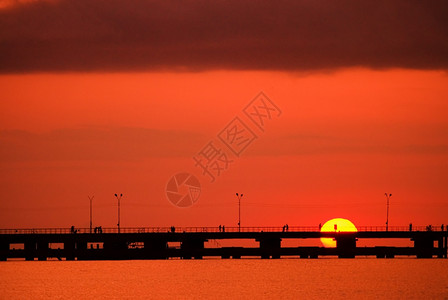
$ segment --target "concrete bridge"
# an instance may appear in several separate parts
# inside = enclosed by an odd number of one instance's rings
[[[0,260],[19,258],[27,260],[45,260],[52,258],[71,260],[115,260],[138,259],[159,259],[180,258],[185,259],[209,257],[234,258],[249,257],[272,258],[288,257],[315,258],[326,256],[336,256],[340,258],[353,258],[357,256],[374,256],[378,258],[393,258],[397,256],[413,256],[419,258],[447,258],[447,246],[448,232],[440,226],[436,227],[425,226],[421,227],[389,227],[387,231],[385,227],[367,226],[358,228],[358,232],[320,232],[318,227],[292,226],[287,230],[283,227],[188,227],[178,228],[171,227],[109,228],[92,230],[87,228],[0,229]],[[333,238],[336,242],[336,248],[314,247],[282,247],[282,241],[290,239],[319,239],[322,238]],[[386,246],[356,247],[359,239],[401,239],[413,241],[413,247]],[[250,240],[257,242],[258,247],[207,247],[207,241]]]

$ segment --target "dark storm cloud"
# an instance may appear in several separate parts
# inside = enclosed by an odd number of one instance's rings
[[[260,1],[249,0],[227,1],[219,0],[209,1],[90,0],[37,1],[0,10],[0,73],[42,71],[120,71],[173,69],[180,70],[237,69],[301,70],[329,69],[357,66],[372,68],[385,68],[446,69],[448,65],[448,1]]]

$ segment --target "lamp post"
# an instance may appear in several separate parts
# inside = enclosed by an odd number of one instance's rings
[[[389,223],[388,224],[389,214],[389,204],[390,200],[389,202],[391,196],[393,195],[391,194],[389,194],[385,193],[385,195],[387,199],[387,211],[386,226],[386,231],[388,231],[388,225]]]
[[[94,196],[90,197],[89,195],[88,197],[90,201],[90,233],[92,233],[92,203]]]
[[[120,233],[120,201],[122,197],[122,194],[118,195],[119,194],[115,194],[116,199],[117,197],[118,203],[118,220],[117,225],[118,229],[118,233]]]
[[[240,194],[236,193],[237,199],[238,197],[239,213],[238,223],[239,233],[241,230],[241,208],[240,210],[241,204],[241,199],[243,196],[243,194]]]

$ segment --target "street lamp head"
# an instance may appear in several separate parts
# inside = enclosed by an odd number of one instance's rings
[[[389,194],[389,197],[393,196],[391,195],[393,194]]]
[[[119,195],[115,194],[115,198],[116,197]]]
[[[236,193],[236,196],[238,196],[238,193]]]
[[[241,194],[241,197],[243,197],[243,194]]]
[[[120,194],[120,197],[122,197],[122,194]]]

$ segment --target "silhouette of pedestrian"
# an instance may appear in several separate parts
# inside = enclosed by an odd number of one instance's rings
[[[290,225],[286,224],[286,231],[289,231],[289,226]]]
[[[222,228],[222,232],[225,232],[225,226],[223,224]]]
[[[442,224],[441,227],[441,231],[444,231],[444,224]]]
[[[282,229],[282,232],[285,232],[286,226],[285,224]]]
[[[412,231],[412,223],[410,223],[409,226],[409,231]]]
[[[222,227],[223,226],[219,225],[219,232],[221,232]]]
[[[321,231],[322,225],[323,224],[319,223],[319,231]]]
[[[71,229],[71,233],[75,233],[75,228],[72,224]]]

